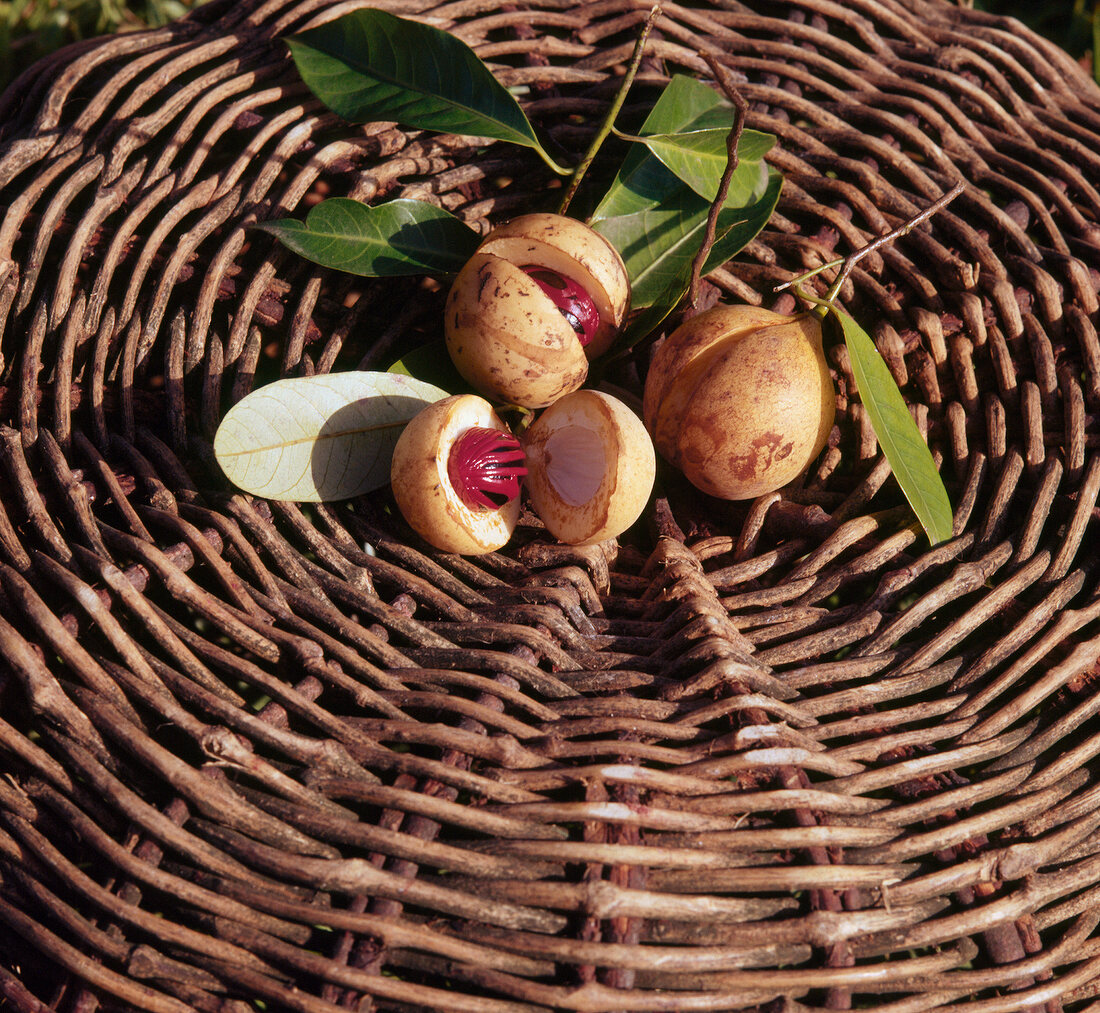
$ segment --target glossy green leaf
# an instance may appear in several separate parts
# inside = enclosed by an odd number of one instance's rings
[[[290,219],[260,223],[258,227],[273,234],[285,245],[309,260],[323,266],[363,276],[379,277],[421,274],[448,274],[457,272],[473,253],[479,241],[477,233],[448,212],[426,202],[400,198],[374,207],[349,198],[334,198],[319,203],[310,210],[304,223]]]
[[[353,122],[394,120],[406,127],[498,139],[535,149],[556,171],[563,172],[544,151],[519,103],[466,44],[445,31],[375,9],[361,9],[291,37],[287,42],[301,77],[316,96],[336,113]]]
[[[682,277],[677,277],[640,312],[632,315],[627,324],[621,331],[606,354],[594,363],[589,376],[591,382],[596,376],[595,371],[630,350],[637,343],[656,331],[677,308],[688,291],[689,283],[684,283]]]
[[[632,289],[631,304],[634,309],[647,308],[679,288],[678,301],[690,284],[692,263],[703,242],[710,203],[682,185],[663,202],[630,214],[599,220],[592,225],[620,251],[630,276]],[[778,201],[783,180],[775,173],[770,173],[767,186],[758,200],[744,208],[724,208],[719,215],[715,241],[704,268],[704,274],[731,259],[766,225]]]
[[[930,451],[910,413],[888,367],[865,330],[843,311],[831,306],[830,310],[841,325],[860,397],[867,411],[879,443],[903,492],[933,545],[949,539],[954,531],[951,504]]]
[[[727,142],[730,130],[728,126],[691,130],[674,133],[663,133],[627,138],[644,144],[654,156],[680,180],[688,185],[695,193],[709,201],[715,200],[728,160]],[[738,145],[738,165],[731,178],[726,200],[726,206],[744,206],[757,200],[767,187],[769,174],[763,159],[776,142],[773,135],[747,130],[742,132]]]
[[[394,445],[405,424],[428,404],[446,396],[445,391],[430,384],[394,373],[352,371],[275,381],[248,394],[228,411],[215,434],[214,453],[227,478],[241,490],[270,499],[313,502],[339,500],[363,494],[388,483]]]
[[[725,139],[734,120],[734,109],[710,86],[679,74],[670,80],[642,125],[639,136],[648,143],[632,147],[608,191],[588,222],[615,245],[623,256],[632,282],[632,308],[658,307],[655,315],[663,319],[689,288],[692,262],[703,241],[711,201],[700,195],[647,146],[651,137],[654,148],[684,171],[700,189],[716,191],[726,163]],[[731,181],[731,190],[718,221],[717,237],[703,272],[711,270],[730,259],[765,226],[777,203],[782,183],[780,175],[766,166],[762,159],[775,142],[773,136],[749,130],[739,143],[739,165]],[[721,155],[710,159],[707,167],[687,168],[693,140],[678,148],[677,138],[688,138],[706,135],[701,146],[721,146]]]
[[[734,111],[713,88],[683,75],[675,75],[664,89],[639,130],[640,137],[681,134],[699,130],[730,128],[734,120]],[[611,186],[591,217],[589,222],[631,214],[659,204],[684,187],[683,182],[651,152],[643,145],[633,145],[627,154]],[[771,136],[760,134],[763,139]]]

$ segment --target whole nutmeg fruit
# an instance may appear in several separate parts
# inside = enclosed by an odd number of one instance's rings
[[[835,417],[835,391],[822,348],[821,320],[813,313],[789,316],[750,306],[719,305],[686,321],[661,344],[648,369],[642,412],[657,449],[698,488],[711,495],[730,500],[752,499],[784,487],[810,466],[825,445]]]
[[[568,544],[589,544],[618,536],[637,520],[647,502],[654,483],[656,458],[651,440],[640,418],[619,400],[603,392],[585,389],[566,395],[543,411],[522,435],[529,471],[524,483],[532,507],[551,535]]]
[[[621,256],[607,240],[580,221],[555,214],[538,213],[521,216],[491,231],[456,277],[446,300],[444,326],[448,351],[459,373],[477,390],[489,398],[530,408],[542,408],[581,386],[587,375],[589,360],[609,348],[629,308],[630,284]]]
[[[525,473],[524,454],[518,441],[486,400],[474,394],[450,396],[427,406],[408,422],[395,444],[391,466],[391,480],[394,499],[409,525],[428,542],[442,551],[473,555],[494,551],[507,543],[517,523],[520,509],[520,482]]]

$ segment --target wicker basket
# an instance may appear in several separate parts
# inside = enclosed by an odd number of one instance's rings
[[[786,189],[769,228],[713,280],[709,296],[792,308],[775,284],[881,235],[962,180],[966,191],[932,221],[860,263],[841,298],[872,332],[938,457],[955,509],[955,538],[931,550],[897,491],[854,390],[842,346],[830,350],[842,408],[830,445],[800,487],[744,505],[707,500],[664,471],[645,518],[615,545],[562,548],[528,522],[506,552],[466,559],[432,552],[394,517],[387,493],[325,508],[253,500],[229,488],[211,457],[211,435],[227,406],[278,375],[379,367],[438,332],[442,292],[422,280],[376,283],[315,269],[249,226],[335,195],[432,198],[478,227],[547,204],[548,173],[529,152],[376,125],[352,129],[321,108],[296,78],[281,37],[361,3],[214,1],[173,27],[84,44],[32,69],[0,99],[0,422],[0,1006],[20,1010],[271,1010],[636,1011],[870,1009],[893,1013],[1100,1010],[1100,604],[1097,532],[1100,483],[1100,93],[1067,55],[1010,21],[923,0],[668,3],[625,116],[635,115],[675,71],[706,77],[709,52],[738,75],[752,127],[774,132]],[[616,87],[648,2],[411,3],[391,5],[462,36],[524,100],[539,129],[567,154],[582,152]],[[635,393],[646,365],[642,354],[615,381]]]

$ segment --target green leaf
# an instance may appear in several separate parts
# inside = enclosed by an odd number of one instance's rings
[[[624,258],[632,283],[632,307],[639,310],[656,305],[661,319],[675,307],[689,287],[692,262],[703,241],[711,201],[693,188],[715,193],[726,164],[725,139],[734,120],[734,110],[709,86],[682,75],[673,76],[639,130],[642,143],[630,150],[610,188],[588,222],[614,244]],[[703,273],[729,260],[764,227],[776,207],[782,183],[780,175],[766,166],[762,159],[775,142],[771,135],[747,130],[739,143],[739,165],[731,181],[731,190],[719,218],[716,238]],[[694,149],[718,149],[722,152],[705,163],[691,154]],[[655,151],[691,177],[692,186],[680,178]]]
[[[447,395],[444,389],[394,373],[351,371],[279,380],[251,392],[228,411],[214,436],[214,453],[227,478],[244,491],[270,499],[315,502],[343,499],[363,494],[388,483],[394,445],[405,424],[426,405]]]
[[[447,274],[457,272],[473,253],[479,241],[477,233],[447,211],[423,201],[400,199],[372,207],[348,198],[334,198],[320,202],[310,210],[304,223],[290,219],[260,223],[258,227],[273,234],[285,245],[309,260],[324,266],[363,276],[382,277],[421,274]]]
[[[447,390],[452,394],[473,392],[473,388],[459,373],[452,360],[444,338],[438,338],[410,350],[388,367],[389,371],[406,375],[425,381]]]
[[[592,226],[616,247],[622,256],[631,280],[631,305],[635,310],[647,307],[678,289],[677,303],[690,284],[692,261],[703,243],[710,206],[708,202],[682,185],[663,202],[630,214],[598,220]],[[704,274],[731,259],[765,226],[778,202],[782,181],[778,173],[769,173],[768,184],[760,198],[748,207],[726,207],[719,214],[715,240],[704,268]]]
[[[879,443],[903,492],[933,545],[949,539],[954,531],[951,504],[930,451],[910,413],[889,369],[868,334],[847,314],[833,306],[830,310],[840,322],[860,397],[867,411]]]
[[[711,87],[683,75],[674,75],[652,108],[640,130],[640,137],[677,134],[713,128],[730,127],[734,119],[734,110]],[[590,224],[599,220],[638,212],[666,200],[683,186],[681,180],[644,146],[636,145],[628,152],[610,188],[590,219]]]
[[[654,156],[680,180],[687,184],[698,195],[711,202],[715,200],[728,160],[727,143],[730,126],[663,133],[626,138],[644,144]],[[758,199],[768,184],[768,170],[763,158],[775,143],[775,136],[745,129],[740,136],[738,146],[738,165],[732,175],[726,201],[726,206],[744,206]]]
[[[657,330],[677,307],[688,290],[689,284],[683,284],[681,278],[674,278],[670,284],[639,313],[632,315],[627,324],[620,332],[609,351],[593,364],[589,376],[590,382],[595,380],[597,375],[596,370],[624,354],[640,341]]]
[[[556,172],[565,173],[544,151],[519,103],[466,44],[444,31],[376,9],[362,9],[293,36],[287,41],[300,75],[314,94],[332,110],[352,122],[393,120],[407,127],[503,140],[534,149]]]

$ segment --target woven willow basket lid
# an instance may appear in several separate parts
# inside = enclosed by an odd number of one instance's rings
[[[228,405],[275,376],[380,366],[438,334],[442,290],[419,279],[376,283],[311,267],[250,225],[303,212],[323,195],[430,198],[478,228],[547,204],[550,175],[528,151],[338,121],[295,77],[281,37],[357,3],[211,3],[171,28],[82,44],[32,69],[0,100],[0,405],[0,997],[14,1010],[561,1010],[1100,1010],[1100,728],[1097,518],[1100,413],[1100,93],[1067,56],[1010,21],[919,0],[667,5],[625,114],[636,116],[672,72],[707,78],[710,53],[737,74],[752,127],[775,133],[784,194],[766,231],[713,278],[708,296],[792,309],[775,284],[882,235],[963,180],[967,188],[942,214],[859,264],[841,299],[873,334],[938,458],[955,510],[955,538],[930,550],[885,466],[838,346],[829,350],[841,406],[833,440],[799,487],[746,505],[706,500],[663,469],[644,519],[616,543],[583,549],[558,546],[529,521],[504,552],[464,559],[432,552],[393,516],[388,492],[320,508],[251,499],[228,486],[210,455],[213,432]],[[533,3],[394,6],[466,39],[522,97],[538,128],[571,158],[583,150],[615,90],[647,5]],[[647,364],[641,355],[617,381],[635,395]]]

